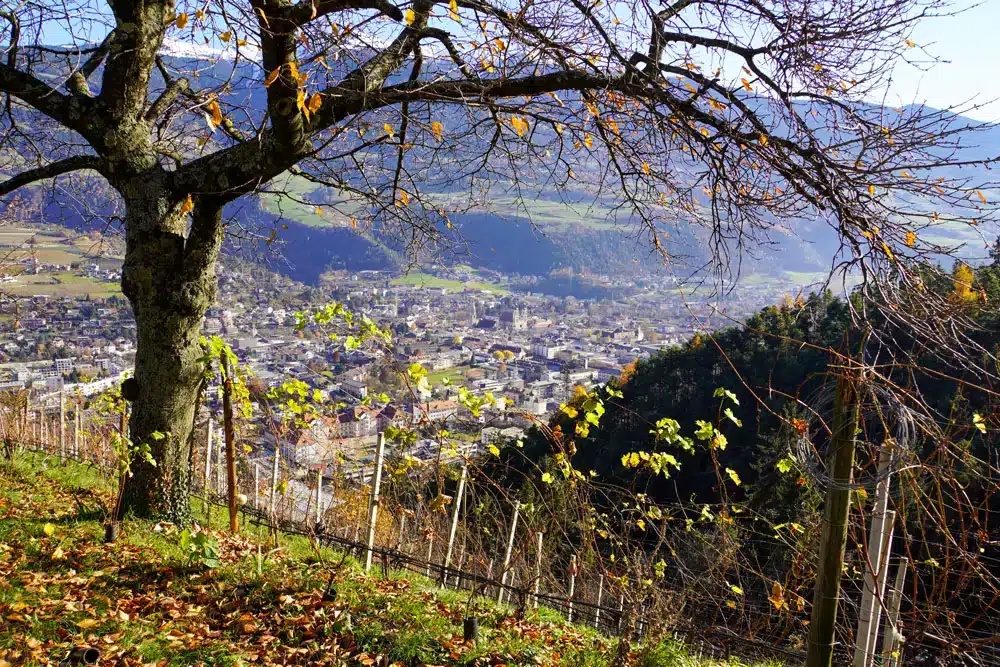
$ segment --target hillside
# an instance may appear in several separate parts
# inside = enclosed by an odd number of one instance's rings
[[[578,625],[569,625],[557,614],[543,608],[519,620],[512,609],[476,599],[470,612],[480,618],[480,644],[462,641],[461,620],[468,612],[466,595],[440,589],[420,575],[397,573],[364,575],[353,558],[322,548],[313,549],[305,538],[282,535],[277,549],[250,525],[240,537],[229,537],[213,524],[206,534],[218,545],[217,564],[201,553],[187,558],[175,526],[125,521],[120,539],[112,545],[101,544],[102,531],[96,507],[108,492],[93,468],[26,453],[18,455],[15,466],[0,465],[0,618],[0,666],[54,664],[80,644],[99,647],[108,665],[216,665],[275,664],[412,666],[529,664],[608,666],[617,641]],[[646,667],[742,666],[693,658],[672,643],[635,654]]]

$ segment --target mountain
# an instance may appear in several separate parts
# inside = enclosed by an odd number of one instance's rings
[[[548,184],[527,182],[525,190],[494,188],[486,201],[451,217],[451,226],[437,229],[445,242],[430,248],[421,256],[424,260],[460,263],[512,274],[543,276],[560,269],[618,275],[646,275],[667,270],[679,275],[688,275],[707,263],[708,232],[681,225],[669,230],[663,245],[678,263],[666,269],[651,252],[641,225],[608,201],[595,196],[588,183],[601,167],[594,163],[570,190],[558,192]],[[235,202],[227,212],[238,228],[264,230],[257,239],[246,235],[232,239],[228,250],[254,256],[271,256],[276,249],[281,255],[274,268],[312,284],[330,268],[354,270],[407,267],[410,249],[395,227],[351,225],[350,216],[332,214],[324,205],[347,204],[342,193],[290,175],[276,188],[286,191]],[[731,259],[728,267],[731,272],[802,284],[822,279],[839,247],[838,234],[823,221],[797,220],[794,225],[779,226]],[[166,43],[162,52],[167,64],[181,70],[198,72],[198,84],[210,88],[227,83],[229,100],[246,106],[251,117],[262,117],[266,101],[259,82],[260,69],[244,61],[235,66],[225,53],[204,45],[173,41]],[[445,165],[438,165],[421,184],[421,194],[434,202],[454,203],[470,191],[474,178],[452,180]],[[44,208],[46,218],[61,217],[72,227],[102,225],[112,206],[89,210],[78,202],[62,201],[57,208]],[[969,227],[958,226],[937,229],[924,240],[945,244],[968,243],[965,255],[971,258],[985,256],[983,240]],[[988,127],[978,134],[979,146],[968,149],[970,158],[1000,153],[1000,130]],[[333,64],[334,69],[346,70],[372,56],[371,49],[357,48]],[[429,75],[446,64],[431,56],[425,66]],[[441,118],[447,128],[458,127],[462,120],[445,116]],[[987,242],[993,239],[996,229],[983,230]],[[156,73],[153,84],[154,94],[163,84]],[[419,147],[412,150],[417,161],[423,160]],[[50,75],[57,78],[59,66],[52,64]],[[365,212],[359,209],[357,219],[365,220]]]

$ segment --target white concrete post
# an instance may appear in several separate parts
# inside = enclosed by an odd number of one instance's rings
[[[269,510],[276,521],[277,518],[277,500],[278,482],[280,462],[280,441],[276,441],[273,457],[272,476],[271,482],[270,503]]]
[[[259,509],[259,497],[260,493],[259,488],[259,465],[255,460],[254,465],[254,484],[253,505],[255,509]]]
[[[877,632],[882,607],[878,602],[883,596],[878,582],[884,578],[881,573],[883,560],[884,532],[886,528],[889,488],[889,472],[892,456],[891,448],[883,446],[880,451],[878,469],[878,482],[875,501],[872,510],[870,529],[868,540],[867,566],[865,570],[864,590],[859,613],[856,637],[856,647],[853,663],[854,667],[870,667],[875,651],[869,643],[873,636],[872,627]]]
[[[379,494],[382,475],[385,441],[385,433],[378,433],[376,447],[374,476],[369,505],[367,544],[367,550],[365,564],[365,572],[369,571],[372,563],[374,542],[375,542],[377,516],[380,498]]]
[[[80,441],[81,417],[80,404],[78,401],[74,416],[74,456],[79,459],[80,451]]]
[[[447,585],[447,570],[451,564],[454,544],[464,493],[467,475],[467,465],[463,465],[455,497],[451,524],[444,563],[444,571],[442,583],[443,587]]]
[[[889,593],[888,613],[883,642],[883,659],[882,664],[886,667],[894,667],[899,664],[898,658],[893,655],[896,649],[898,631],[897,626],[908,562],[907,558],[903,557],[899,562],[892,590]]]
[[[497,599],[498,603],[503,601],[505,591],[504,586],[506,582],[515,539],[520,507],[520,501],[515,501],[513,515],[501,573],[501,577],[498,596]]]
[[[425,574],[429,578],[431,574],[431,561],[434,539],[434,533],[432,532],[428,541],[426,560],[427,564]]]

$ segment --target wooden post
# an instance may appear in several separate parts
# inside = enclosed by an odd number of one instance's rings
[[[451,564],[455,537],[457,530],[466,481],[467,473],[467,465],[463,465],[455,497],[451,524],[444,563],[443,567],[444,571],[442,577],[442,586],[447,586],[447,570]]]
[[[893,587],[889,594],[888,612],[883,642],[883,657],[882,666],[887,667],[894,667],[900,663],[895,654],[898,634],[897,627],[905,577],[909,559],[902,557],[898,565]]]
[[[577,557],[574,553],[570,559],[569,577],[568,608],[567,621],[571,623],[573,620],[573,615],[574,611],[573,600],[575,589],[575,582],[577,571]]]
[[[74,456],[79,459],[80,451],[80,444],[81,414],[81,406],[78,400],[74,415]]]
[[[205,468],[203,478],[203,491],[207,501],[211,491],[211,476],[213,452],[213,444],[214,426],[212,417],[209,415],[207,426]]]
[[[280,460],[280,439],[276,438],[276,442],[273,454],[273,462],[271,483],[270,502],[269,510],[272,515],[273,520],[277,520],[277,505],[276,501],[277,497]]]
[[[534,604],[535,609],[538,609],[538,590],[542,582],[542,536],[545,534],[541,531],[537,531],[536,536],[538,539],[538,544],[535,548],[535,582],[532,588],[532,594],[535,599]]]
[[[594,623],[595,628],[599,627],[604,584],[604,576],[603,573],[599,576],[599,584],[596,605]]]
[[[365,563],[365,573],[369,571],[372,563],[374,542],[375,542],[378,509],[380,500],[380,492],[385,442],[385,433],[379,433],[377,437],[372,489],[370,499],[368,516],[367,549]]]
[[[431,562],[434,539],[435,536],[433,532],[432,532],[428,541],[426,560],[427,564],[425,574],[429,578],[431,574]]]
[[[503,601],[505,591],[504,587],[506,582],[516,534],[516,530],[519,516],[520,501],[515,501],[513,515],[501,573],[501,577],[498,596],[497,599],[498,603]]]
[[[236,459],[233,406],[232,401],[233,387],[232,372],[232,366],[227,354],[222,353],[221,363],[224,376],[223,385],[223,420],[226,454],[227,500],[229,515],[229,529],[231,534],[239,533],[238,514],[238,509],[236,497],[237,488],[236,469]]]
[[[853,371],[846,371],[837,381],[834,406],[833,425],[829,448],[832,459],[827,466],[830,476],[830,481],[826,494],[822,534],[818,552],[819,560],[808,639],[806,667],[832,667],[836,623],[850,507],[850,486],[854,461],[859,408],[856,388],[857,374]]]
[[[316,523],[320,524],[322,520],[322,469],[321,467],[317,469],[316,476],[316,506],[315,511]]]
[[[60,456],[62,461],[65,461],[67,457],[66,444],[66,418],[65,410],[66,406],[65,401],[65,392],[60,388],[59,395],[59,429],[60,451]]]

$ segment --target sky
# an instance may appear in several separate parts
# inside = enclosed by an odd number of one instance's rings
[[[902,63],[897,66],[888,102],[894,106],[923,102],[935,108],[942,108],[971,101],[986,104],[984,108],[966,114],[983,121],[1000,121],[1000,42],[996,30],[1000,23],[1000,1],[986,0],[980,4],[958,2],[956,8],[965,10],[956,16],[923,20],[916,28],[911,39],[918,45],[914,52],[914,56],[927,58],[918,52],[922,49],[942,61],[925,71],[912,65]]]

